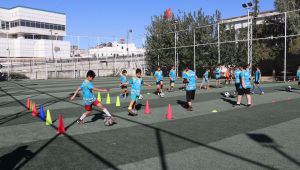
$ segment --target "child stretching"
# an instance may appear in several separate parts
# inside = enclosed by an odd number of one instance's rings
[[[92,106],[95,105],[105,113],[107,117],[105,119],[105,125],[112,125],[114,121],[114,119],[107,109],[97,100],[92,91],[106,92],[110,91],[107,89],[103,89],[95,88],[92,83],[93,79],[94,79],[95,75],[94,71],[90,70],[87,73],[87,77],[82,83],[80,87],[78,87],[74,94],[70,99],[70,100],[74,100],[74,99],[79,91],[82,90],[83,101],[86,112],[84,112],[80,118],[77,121],[78,124],[83,125],[84,123],[84,118],[91,115],[92,113]],[[112,122],[108,124],[107,124],[106,123],[107,122]]]
[[[129,84],[131,85],[131,101],[129,105],[128,110],[129,114],[127,115],[133,116],[137,116],[137,110],[135,108],[136,103],[140,95],[141,90],[141,86],[144,84],[145,85],[150,86],[152,85],[143,82],[143,79],[141,77],[141,69],[136,69],[136,77],[133,77],[129,80]]]

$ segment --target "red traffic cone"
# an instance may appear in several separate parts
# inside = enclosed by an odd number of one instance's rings
[[[36,103],[34,101],[32,111],[32,117],[36,117],[37,115],[36,107]]]
[[[272,102],[272,103],[276,103],[277,101],[273,99]]]
[[[30,110],[30,99],[28,97],[27,102],[27,109]]]
[[[144,114],[150,114],[151,112],[148,100],[146,101],[146,105],[145,109]]]
[[[168,111],[166,115],[165,114],[166,119],[170,120],[174,119],[173,118],[172,108],[170,104],[168,106]]]
[[[60,134],[64,134],[65,133],[65,129],[62,117],[61,113],[59,116],[58,125],[57,133]]]

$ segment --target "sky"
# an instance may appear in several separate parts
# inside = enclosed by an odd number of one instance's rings
[[[100,36],[101,42],[107,41],[117,37],[118,38],[122,37],[125,38],[128,30],[132,28],[132,39],[135,43],[140,44],[146,32],[145,28],[150,24],[151,16],[162,14],[167,8],[171,8],[174,13],[177,14],[179,10],[186,12],[192,12],[202,8],[205,13],[211,15],[217,10],[220,10],[223,19],[236,16],[245,15],[246,11],[242,8],[241,4],[251,0],[0,0],[0,7],[10,8],[16,6],[24,6],[41,9],[65,13],[67,17],[67,35],[98,36]],[[274,0],[260,0],[260,11],[273,10],[274,8]]]

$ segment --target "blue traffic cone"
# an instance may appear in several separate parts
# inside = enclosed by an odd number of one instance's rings
[[[41,120],[45,121],[46,119],[45,112],[43,107],[41,104],[40,109],[40,111],[39,116]]]

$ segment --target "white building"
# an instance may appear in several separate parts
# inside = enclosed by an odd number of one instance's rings
[[[248,26],[248,17],[247,15],[243,15],[243,16],[234,17],[226,19],[221,21],[221,23],[226,24],[226,26],[228,29],[233,27],[236,30],[243,28],[249,27]],[[257,17],[256,18],[256,24],[258,25],[263,24],[266,20],[267,17],[270,17],[275,16],[281,14],[277,11],[267,11],[259,13]]]
[[[104,59],[104,58],[112,56],[120,57],[143,56],[145,52],[145,49],[141,48],[137,48],[134,43],[125,43],[124,39],[120,39],[120,41],[118,42],[106,43],[99,45],[94,48],[89,49],[89,55],[93,57],[96,57]],[[127,50],[128,47],[128,52]]]
[[[0,57],[23,58],[70,58],[70,42],[64,40],[64,36],[66,36],[66,14],[54,12],[24,7],[19,6],[8,9],[4,8],[0,8]]]

